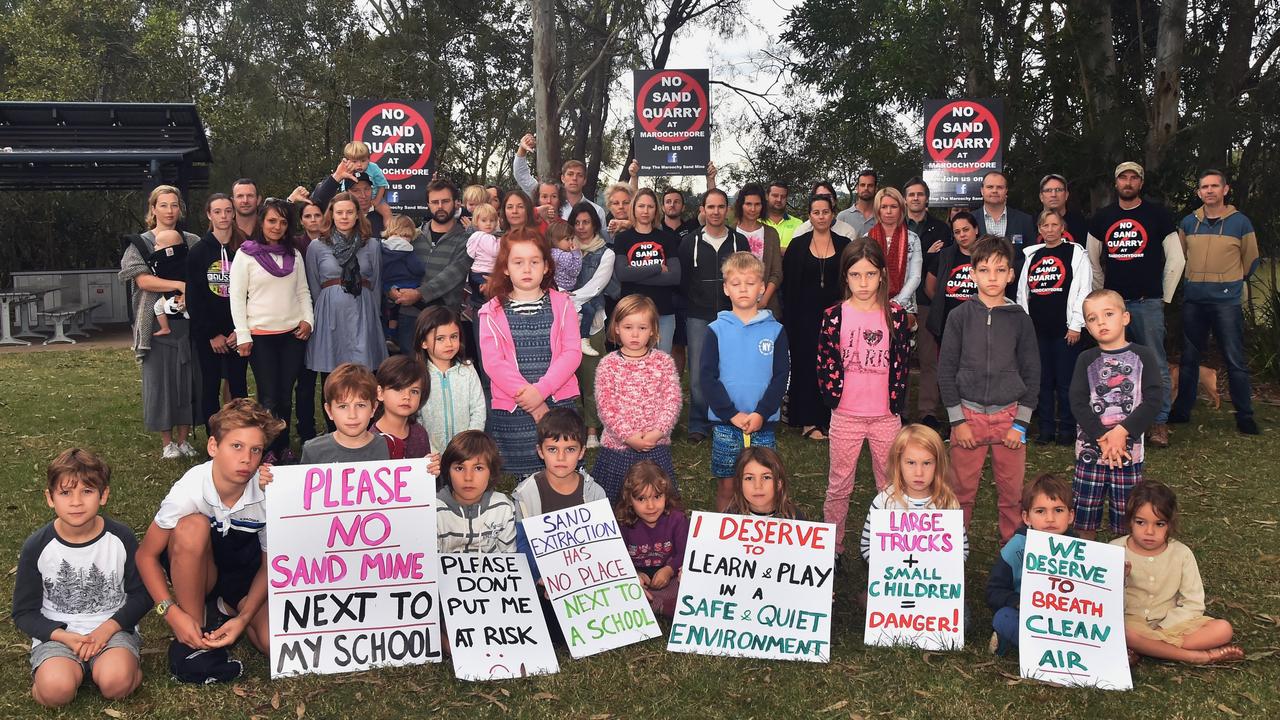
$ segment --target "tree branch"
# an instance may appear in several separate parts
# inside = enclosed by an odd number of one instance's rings
[[[769,95],[745,88],[740,87],[721,80],[709,80],[709,85],[720,85],[738,94],[739,96],[748,101],[748,107],[760,117],[754,108],[748,96],[756,97],[764,101],[771,107],[782,115],[788,120],[794,117],[791,113],[776,103]]]
[[[585,80],[597,67],[603,61],[609,50],[612,43],[619,35],[623,27],[620,23],[604,41],[599,52],[593,60],[571,84],[565,93],[556,111],[556,117],[561,116],[567,108],[569,102],[573,97],[578,89]]]

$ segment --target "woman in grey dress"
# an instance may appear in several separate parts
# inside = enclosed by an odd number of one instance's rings
[[[338,193],[330,203],[324,219],[330,233],[308,244],[305,264],[314,310],[315,325],[306,350],[306,367],[321,374],[322,380],[339,365],[346,362],[358,363],[374,370],[387,356],[379,313],[380,289],[380,245],[372,236],[368,220],[360,215],[358,203],[350,193]]]
[[[185,282],[162,279],[153,274],[146,258],[136,245],[129,244],[121,259],[120,281],[135,284],[134,305],[133,349],[141,365],[143,418],[146,431],[160,433],[163,458],[171,459],[198,454],[187,440],[194,417],[194,366],[190,341],[189,321],[181,314],[169,315],[170,333],[157,336],[153,334],[157,326],[153,306],[160,294],[170,292],[185,293]],[[150,193],[148,204],[147,223],[149,230],[141,235],[142,245],[153,251],[156,232],[175,229],[185,210],[179,189],[161,184]],[[188,247],[200,238],[190,233],[182,233]]]

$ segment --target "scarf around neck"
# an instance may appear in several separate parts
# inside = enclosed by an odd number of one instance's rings
[[[900,223],[897,227],[888,243],[883,226],[878,222],[868,231],[867,235],[877,242],[884,252],[889,276],[889,293],[891,297],[897,295],[901,291],[905,278],[908,235],[907,225]]]
[[[581,251],[585,253],[589,253],[604,247],[605,243],[602,237],[598,234],[595,234],[587,243],[575,239]]]
[[[275,277],[286,277],[294,272],[295,262],[295,256],[293,248],[282,243],[269,244],[247,239],[239,248],[239,252],[254,258],[262,268]]]
[[[363,246],[364,241],[356,231],[351,238],[344,236],[338,229],[334,228],[329,236],[328,241],[336,261],[341,265],[341,284],[345,292],[357,297],[361,291],[361,281],[360,268],[357,252]]]

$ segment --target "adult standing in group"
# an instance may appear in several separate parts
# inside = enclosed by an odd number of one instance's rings
[[[921,177],[912,177],[902,187],[907,209],[906,220],[907,228],[918,236],[923,250],[922,265],[922,279],[916,291],[917,320],[919,327],[928,328],[932,297],[929,293],[927,278],[931,274],[937,276],[938,258],[943,249],[952,243],[952,235],[947,225],[928,212],[930,189]],[[936,430],[939,426],[936,415],[940,400],[937,382],[937,364],[939,348],[933,333],[926,330],[917,333],[917,349],[920,372],[917,394],[917,410],[923,422]]]
[[[209,431],[208,421],[222,406],[222,385],[225,380],[231,398],[247,397],[247,360],[237,352],[230,302],[229,288],[231,267],[237,252],[245,238],[239,231],[232,199],[221,193],[214,193],[207,198],[205,208],[210,230],[191,248],[187,262],[186,298],[192,345],[200,367],[200,386],[197,417]]]
[[[1244,282],[1258,266],[1259,252],[1254,228],[1247,217],[1225,201],[1230,189],[1223,171],[1207,170],[1199,175],[1197,192],[1203,206],[1181,220],[1178,228],[1186,258],[1182,319],[1183,339],[1178,394],[1170,413],[1169,422],[1189,422],[1198,389],[1199,364],[1207,353],[1210,329],[1216,338],[1227,365],[1230,395],[1235,408],[1236,426],[1241,433],[1253,435],[1259,433],[1251,398],[1251,380],[1244,350],[1242,302]]]
[[[643,295],[654,302],[659,316],[658,333],[658,348],[667,353],[671,353],[676,324],[675,295],[681,279],[681,268],[678,255],[680,239],[663,224],[657,224],[657,195],[652,189],[642,188],[636,194],[630,214],[635,226],[616,235],[613,244],[615,259],[614,277],[620,282],[619,295],[623,297],[633,294]],[[586,393],[586,382],[579,382]]]
[[[571,212],[568,220],[575,243],[583,254],[582,263],[573,291],[569,293],[576,311],[581,313],[584,304],[602,295],[616,295],[614,278],[616,255],[603,238],[603,229],[591,203],[580,202]],[[583,418],[588,431],[587,447],[598,447],[600,423],[594,398],[595,372],[600,359],[604,355],[606,314],[602,305],[596,310],[586,339],[597,354],[593,356],[584,353],[576,371],[583,404]]]
[[[848,208],[838,213],[837,219],[852,228],[851,239],[867,235],[872,227],[878,222],[877,198],[878,188],[878,175],[873,169],[864,169],[859,173],[853,193],[854,203]]]
[[[235,222],[242,237],[250,237],[256,225],[258,210],[261,199],[256,182],[249,178],[240,178],[232,184],[232,199],[235,211]]]
[[[700,372],[702,351],[709,332],[709,324],[716,319],[718,313],[731,307],[724,290],[724,280],[721,268],[725,260],[735,252],[751,250],[747,238],[726,224],[728,209],[727,194],[718,189],[712,189],[703,194],[701,208],[705,224],[699,232],[685,238],[680,245],[681,290],[686,302],[686,332],[691,398],[688,425],[688,438],[696,444],[705,440],[711,428]]]
[[[607,222],[606,214],[604,208],[584,196],[583,191],[586,185],[586,165],[578,160],[571,159],[562,163],[560,181],[564,191],[564,199],[560,209],[561,218],[567,221],[571,211],[581,202],[588,202],[597,213],[603,229]],[[534,176],[529,165],[527,155],[536,149],[536,137],[531,134],[526,134],[520,139],[513,161],[513,176],[519,188],[528,194],[536,194],[538,181]],[[607,242],[609,238],[606,227],[603,236]]]
[[[417,353],[419,348],[412,348],[416,322],[421,310],[433,305],[441,305],[461,314],[465,283],[473,261],[465,250],[470,233],[455,217],[458,200],[458,189],[450,180],[436,178],[427,187],[428,208],[431,214],[411,243],[415,253],[426,267],[422,283],[417,289],[401,289],[393,298],[401,307],[402,314],[398,341],[405,354]],[[478,339],[474,323],[464,321],[470,342],[468,347],[474,359],[479,360]]]
[[[1065,228],[1063,239],[1084,247],[1088,236],[1088,220],[1080,211],[1069,207],[1068,203],[1070,195],[1066,178],[1060,174],[1052,173],[1041,178],[1039,192],[1042,210],[1053,210],[1064,218]],[[1036,243],[1043,242],[1037,232]]]
[[[674,234],[677,239],[677,256],[678,249],[688,237],[694,236],[700,231],[701,225],[695,218],[684,218],[685,206],[684,193],[677,188],[669,187],[662,194],[662,226]],[[675,327],[671,343],[671,354],[678,372],[683,372],[687,361],[687,324],[686,301],[681,291],[677,288],[673,298],[675,310]]]
[[[287,425],[268,446],[264,462],[291,461],[289,423],[291,419],[294,384],[303,362],[314,321],[312,301],[302,254],[292,244],[293,223],[292,206],[284,200],[269,199],[260,206],[255,230],[240,248],[237,262],[233,262],[229,284],[230,308],[236,335],[236,350],[241,357],[247,357],[253,368],[259,403]]]
[[[926,291],[931,299],[931,310],[926,327],[934,337],[936,344],[940,346],[947,318],[954,309],[977,294],[977,287],[970,258],[970,250],[978,238],[978,219],[968,210],[960,210],[952,215],[950,224],[954,242],[940,252],[936,268],[926,277]],[[921,421],[933,428],[938,422],[936,417],[925,417]],[[932,391],[937,392],[939,388],[933,387]]]
[[[619,233],[633,226],[634,222],[631,214],[632,204],[636,191],[627,183],[611,183],[607,189],[605,196],[608,207],[608,219],[605,229],[610,236],[615,236]]]
[[[502,188],[495,184],[485,185],[486,198],[488,203],[496,210],[501,211]]]
[[[813,184],[810,195],[810,199],[815,196],[825,195],[831,199],[832,207],[837,207],[838,197],[832,184],[827,181],[819,181]],[[857,229],[833,215],[833,221],[830,229],[832,233],[851,240],[859,236]],[[810,220],[806,219],[796,227],[793,238],[803,234],[811,233],[814,229]]]
[[[785,251],[796,231],[802,222],[801,218],[788,214],[789,186],[782,181],[776,180],[767,185],[767,216],[761,221],[766,225],[774,228],[778,234],[780,247]]]
[[[983,202],[980,212],[975,215],[978,222],[978,234],[1004,237],[1012,244],[1014,252],[1014,271],[1012,276],[1015,280],[1019,276],[1024,258],[1023,249],[1033,243],[1038,234],[1035,221],[1028,213],[1008,206],[1007,201],[1008,182],[1006,177],[1001,171],[993,170],[984,175],[981,189]],[[1016,295],[1016,282],[1010,282],[1007,293],[1011,299]]]
[[[317,436],[315,413],[315,401],[317,386],[317,373],[306,367],[305,361],[300,368],[295,386],[294,411],[297,422],[296,426],[301,445]],[[299,217],[301,229],[294,237],[293,246],[305,259],[309,247],[312,242],[319,240],[328,233],[324,223],[324,210],[309,199],[295,203],[295,207],[300,208]]]
[[[1137,162],[1123,162],[1116,167],[1114,174],[1117,198],[1115,202],[1099,210],[1092,218],[1087,245],[1093,276],[1093,287],[1115,290],[1124,298],[1130,317],[1128,333],[1132,341],[1150,348],[1157,356],[1164,393],[1160,411],[1146,441],[1155,447],[1167,447],[1169,441],[1168,420],[1171,404],[1171,383],[1165,347],[1165,328],[1164,305],[1171,302],[1185,265],[1183,247],[1170,213],[1163,205],[1143,200],[1144,170]]]
[[[325,224],[330,230],[326,236],[308,246],[305,267],[314,304],[314,333],[306,349],[306,366],[319,374],[321,383],[340,364],[352,362],[374,370],[388,356],[380,316],[381,265],[380,244],[372,235],[368,217],[361,214],[358,200],[350,193],[343,192],[335,196],[326,209]],[[406,320],[402,320],[401,326],[412,325]]]
[[[118,276],[121,281],[135,284],[132,347],[141,364],[143,420],[146,431],[160,433],[163,457],[167,459],[197,455],[187,439],[195,415],[194,396],[194,371],[191,355],[189,321],[179,314],[169,316],[170,334],[153,335],[157,327],[153,306],[160,293],[177,292],[180,305],[187,287],[184,281],[162,279],[153,274],[146,257],[154,250],[156,232],[176,230],[185,210],[179,189],[168,185],[159,185],[149,195],[146,222],[149,229],[124,250]],[[189,245],[199,239],[193,234],[183,233],[185,243]]]
[[[504,195],[502,207],[499,217],[499,234],[503,235],[527,227],[538,229],[537,217],[537,211],[531,198],[523,190],[515,189],[509,191]]]
[[[891,299],[910,314],[915,314],[915,292],[921,281],[922,261],[921,240],[905,223],[905,199],[896,188],[888,187],[878,191],[873,200],[876,221],[865,233],[879,244],[884,255]]]
[[[558,182],[543,180],[538,183],[536,197],[531,198],[535,204],[532,216],[535,220],[529,224],[536,226],[539,232],[546,234],[550,222],[560,220],[560,208],[564,201],[564,190]]]
[[[817,194],[809,199],[809,222],[813,230],[795,236],[784,254],[783,265],[782,303],[784,310],[784,322],[792,358],[786,419],[791,426],[801,427],[804,437],[814,440],[825,440],[830,421],[830,411],[819,395],[816,360],[820,321],[825,310],[841,300],[846,283],[839,275],[839,255],[852,239],[832,231],[835,214],[835,201],[831,195]]]
[[[736,229],[747,237],[753,255],[762,260],[765,268],[764,290],[758,303],[759,309],[769,309],[776,319],[781,320],[781,307],[778,293],[782,280],[782,253],[780,241],[776,229],[760,222],[766,201],[765,189],[758,184],[749,183],[739,191],[735,204]]]
[[[373,191],[372,180],[367,173],[356,169],[351,161],[343,158],[333,172],[327,176],[310,192],[301,187],[295,189],[289,200],[309,199],[321,208],[327,210],[332,201],[342,192],[341,188],[344,182],[347,188],[345,192],[357,202],[359,209],[358,213],[369,225],[371,237],[380,238],[384,229],[384,220],[381,214],[377,212],[372,203]]]

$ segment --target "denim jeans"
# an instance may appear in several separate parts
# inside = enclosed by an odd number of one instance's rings
[[[659,329],[659,339],[657,348],[670,355],[672,351],[674,341],[676,324],[676,316],[673,314],[659,316],[658,331]],[[683,369],[677,368],[677,375]]]
[[[1131,341],[1149,347],[1157,356],[1162,383],[1163,399],[1155,421],[1158,424],[1166,423],[1170,412],[1172,386],[1164,342],[1166,333],[1164,313],[1164,304],[1162,298],[1149,298],[1145,299],[1126,301],[1126,307],[1131,317],[1127,335]]]
[[[1076,424],[1069,402],[1069,390],[1081,345],[1079,341],[1074,345],[1068,345],[1063,332],[1037,333],[1041,369],[1039,398],[1037,407],[1039,414],[1039,434],[1043,437],[1053,437],[1060,433],[1071,433],[1074,437]]]
[[[709,321],[695,318],[687,318],[686,325],[687,355],[690,368],[690,390],[691,400],[688,427],[689,433],[709,434],[711,425],[708,419],[708,409],[702,392],[701,364],[702,350],[709,334]]]
[[[1238,419],[1246,419],[1254,416],[1251,398],[1251,381],[1243,344],[1243,318],[1241,305],[1235,304],[1185,302],[1182,309],[1183,345],[1180,367],[1179,390],[1173,414],[1177,416],[1188,417],[1194,405],[1198,390],[1198,367],[1207,354],[1210,330],[1215,336],[1227,366],[1230,396]]]

